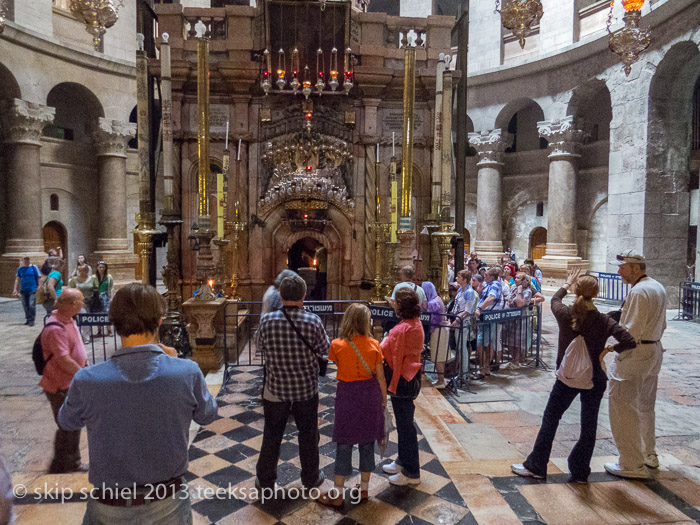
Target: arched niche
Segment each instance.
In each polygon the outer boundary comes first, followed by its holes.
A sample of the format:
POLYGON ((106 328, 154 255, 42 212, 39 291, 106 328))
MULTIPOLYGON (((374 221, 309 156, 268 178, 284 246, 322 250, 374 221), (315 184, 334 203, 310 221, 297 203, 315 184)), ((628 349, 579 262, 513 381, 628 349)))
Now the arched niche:
POLYGON ((687 276, 686 265, 694 261, 688 252, 688 240, 690 232, 689 218, 690 162, 693 115, 693 97, 700 74, 700 51, 696 42, 684 41, 676 44, 669 49, 659 64, 650 84, 647 138, 646 203, 657 203, 658 214, 648 214, 645 221, 645 256, 652 272, 658 272, 662 279, 670 283, 677 283, 687 276))
POLYGON ((587 141, 593 142, 602 141, 608 141, 610 137, 610 123, 612 119, 612 108, 610 92, 605 82, 599 79, 593 79, 576 88, 573 92, 568 105, 567 115, 573 115, 578 125, 587 135, 587 141))
POLYGON ((539 136, 537 127, 537 123, 544 120, 544 113, 541 107, 533 99, 521 98, 510 102, 502 109, 497 118, 495 128, 500 129, 505 133, 510 133, 513 137, 513 141, 511 145, 506 148, 506 153, 518 152, 545 149, 547 146, 547 141, 539 136))
POLYGON ((104 109, 95 94, 83 85, 70 82, 64 82, 53 87, 47 97, 47 105, 56 109, 55 117, 53 123, 46 126, 43 132, 45 136, 84 143, 91 143, 93 139, 93 132, 97 127, 99 118, 104 116, 104 109))
POLYGON ((7 99, 21 98, 21 91, 19 85, 11 71, 0 62, 0 100, 7 99))
POLYGON ((536 227, 530 232, 529 239, 528 257, 534 260, 542 258, 546 253, 547 231, 545 227, 536 227))

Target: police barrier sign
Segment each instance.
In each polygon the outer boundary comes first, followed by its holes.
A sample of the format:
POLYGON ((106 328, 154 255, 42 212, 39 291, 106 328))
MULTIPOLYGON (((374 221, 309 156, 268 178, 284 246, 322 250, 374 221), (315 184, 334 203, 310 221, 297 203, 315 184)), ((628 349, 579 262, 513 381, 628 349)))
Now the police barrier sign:
POLYGON ((516 310, 508 310, 488 311, 482 312, 480 320, 482 322, 491 322, 515 319, 523 317, 523 309, 516 310))
MULTIPOLYGON (((372 319, 379 320, 388 320, 398 322, 401 320, 396 315, 393 308, 389 307, 370 305, 369 307, 371 314, 372 319)), ((424 324, 430 323, 430 314, 424 313, 420 317, 420 321, 424 324)))
POLYGON ((108 313, 99 313, 93 314, 81 313, 76 316, 78 324, 82 326, 102 326, 110 324, 109 317, 108 313))

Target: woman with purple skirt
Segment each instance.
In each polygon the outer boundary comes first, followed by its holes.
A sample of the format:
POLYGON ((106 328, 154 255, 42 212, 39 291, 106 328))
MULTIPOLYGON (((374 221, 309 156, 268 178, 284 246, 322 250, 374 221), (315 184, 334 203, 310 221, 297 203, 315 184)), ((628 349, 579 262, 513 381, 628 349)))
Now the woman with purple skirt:
POLYGON ((368 489, 371 472, 375 469, 374 452, 374 442, 384 439, 384 410, 387 400, 387 393, 382 362, 383 356, 377 341, 371 337, 371 316, 369 307, 356 303, 349 306, 340 325, 339 338, 332 340, 328 359, 336 363, 338 383, 335 404, 335 416, 333 440, 337 445, 335 468, 334 488, 323 494, 318 500, 321 504, 333 507, 343 506, 345 480, 352 472, 351 459, 353 447, 356 443, 359 447, 361 482, 354 489, 359 492, 359 502, 368 499, 368 489))

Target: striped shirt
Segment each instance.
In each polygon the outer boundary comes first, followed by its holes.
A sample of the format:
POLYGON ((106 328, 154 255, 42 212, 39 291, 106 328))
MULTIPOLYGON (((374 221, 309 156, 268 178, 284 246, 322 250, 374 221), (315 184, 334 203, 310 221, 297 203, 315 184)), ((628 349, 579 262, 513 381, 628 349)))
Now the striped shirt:
POLYGON ((315 351, 313 352, 307 347, 280 310, 269 313, 262 317, 257 335, 257 344, 265 359, 266 375, 265 389, 281 401, 286 402, 309 400, 318 393, 318 377, 319 371, 317 353, 328 355, 330 342, 320 318, 315 314, 296 307, 284 307, 291 319, 315 351))

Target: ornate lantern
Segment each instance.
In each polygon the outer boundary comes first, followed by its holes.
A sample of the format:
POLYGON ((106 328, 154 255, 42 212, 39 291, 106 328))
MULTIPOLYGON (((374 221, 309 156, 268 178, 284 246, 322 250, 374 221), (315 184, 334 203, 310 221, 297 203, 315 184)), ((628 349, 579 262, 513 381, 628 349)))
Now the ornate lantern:
POLYGON ((645 0, 622 0, 623 7, 625 11, 624 18, 624 27, 620 30, 614 33, 610 33, 610 26, 612 22, 612 10, 615 2, 611 2, 611 13, 608 20, 609 44, 610 50, 620 56, 623 63, 626 76, 629 76, 632 64, 638 61, 640 53, 649 47, 651 40, 649 30, 640 28, 639 23, 641 19, 641 9, 645 0))
POLYGON ((531 26, 539 21, 543 15, 543 8, 540 0, 503 0, 503 5, 501 8, 501 0, 495 0, 496 4, 495 12, 501 14, 502 25, 513 33, 514 36, 518 37, 521 48, 524 48, 525 42, 525 36, 531 28, 531 26))
POLYGON ((77 19, 85 23, 87 32, 93 36, 93 44, 96 51, 99 51, 103 36, 107 28, 111 27, 118 21, 118 11, 123 5, 123 0, 120 0, 115 7, 113 0, 71 0, 70 5, 70 11, 77 19))

